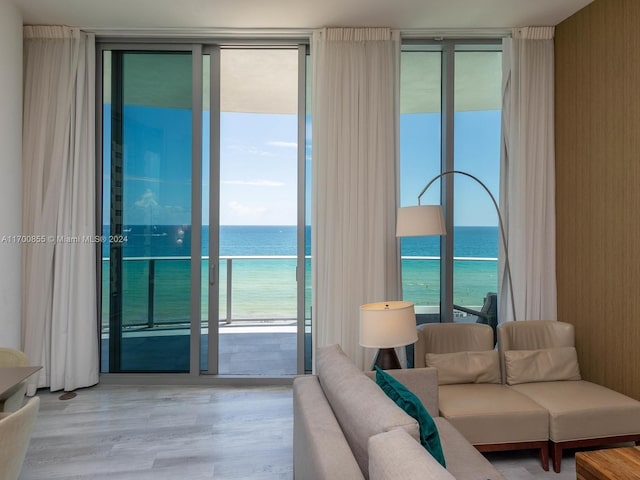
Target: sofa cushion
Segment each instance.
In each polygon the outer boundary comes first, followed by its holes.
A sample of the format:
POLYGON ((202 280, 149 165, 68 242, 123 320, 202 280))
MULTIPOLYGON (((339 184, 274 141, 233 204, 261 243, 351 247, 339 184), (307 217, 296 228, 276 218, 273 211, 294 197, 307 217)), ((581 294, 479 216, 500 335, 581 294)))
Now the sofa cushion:
POLYGON ((444 385, 466 383, 501 383, 501 378, 499 356, 497 350, 488 350, 484 351, 469 351, 449 353, 426 353, 425 358, 427 367, 434 367, 438 369, 438 377, 440 385, 444 385))
POLYGON ((417 420, 420 428, 420 444, 445 468, 446 464, 439 438, 437 428, 432 418, 418 397, 410 391, 396 379, 376 366, 376 382, 387 395, 401 408, 409 415, 417 420))
POLYGON ((510 350, 504 352, 506 381, 510 386, 522 383, 543 382, 567 380, 581 380, 575 347, 557 347, 532 350, 510 350))
POLYGON ((389 432, 382 433, 369 438, 369 474, 371 480, 456 480, 453 476, 436 461, 424 448, 402 429, 396 429, 389 432))
POLYGON ((368 466, 368 439, 374 435, 397 428, 404 428, 416 441, 420 440, 418 422, 403 411, 369 378, 347 357, 338 345, 317 348, 316 354, 316 370, 324 393, 363 473, 367 478, 368 466))
POLYGON ((557 442, 614 436, 640 434, 640 402, 602 386, 586 381, 559 381, 555 382, 543 382, 515 385, 511 388, 526 395, 549 411, 549 437, 552 441, 557 442))
POLYGON ((498 346, 502 351, 515 350, 527 350, 556 347, 575 347, 575 329, 573 325, 568 323, 554 320, 531 320, 529 321, 511 321, 503 323, 498 327, 498 346))
POLYGON ((441 415, 450 421, 452 425, 460 431, 468 441, 475 445, 544 441, 548 440, 548 413, 544 408, 528 397, 503 384, 458 384, 439 386, 439 401, 441 415))

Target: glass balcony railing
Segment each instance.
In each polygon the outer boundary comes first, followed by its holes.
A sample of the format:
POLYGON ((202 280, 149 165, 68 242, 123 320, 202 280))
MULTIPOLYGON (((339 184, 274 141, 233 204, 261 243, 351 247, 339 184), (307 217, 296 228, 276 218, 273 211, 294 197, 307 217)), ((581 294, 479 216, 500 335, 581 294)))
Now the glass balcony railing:
MULTIPOLYGON (((297 258, 293 256, 235 256, 231 257, 221 257, 218 265, 219 299, 219 318, 221 323, 228 324, 239 321, 272 321, 295 320, 297 315, 297 293, 296 270, 297 258)), ((157 328, 162 327, 171 328, 189 324, 191 295, 190 277, 191 261, 189 257, 124 257, 122 269, 122 320, 124 329, 157 328)), ((102 331, 109 328, 109 287, 110 263, 109 258, 102 258, 102 331)), ((209 257, 201 257, 201 312, 202 326, 206 328, 208 313, 209 257)), ((310 286, 305 301, 310 305, 310 286)), ((307 258, 307 276, 310 271, 310 258, 307 258)), ((309 277, 305 285, 311 285, 309 277)))
MULTIPOLYGON (((440 257, 434 256, 402 256, 403 298, 416 304, 416 313, 438 314, 440 303, 440 257)), ((497 291, 497 258, 487 257, 454 257, 454 303, 472 309, 478 309, 482 306, 483 300, 487 293, 497 291)), ((460 311, 456 313, 465 316, 460 311)))
MULTIPOLYGON (((221 323, 248 321, 270 321, 295 320, 297 308, 296 256, 222 256, 218 263, 219 301, 219 318, 221 323)), ((190 278, 191 261, 189 257, 125 257, 122 265, 123 313, 123 329, 184 327, 189 324, 191 295, 190 278)), ((438 313, 440 300, 440 280, 439 257, 404 256, 402 260, 404 298, 415 303, 417 313, 438 313)), ((455 257, 454 303, 478 310, 487 292, 497 290, 497 258, 455 257)), ((209 257, 201 257, 201 312, 202 326, 206 327, 208 312, 209 257)), ((102 330, 109 329, 109 258, 102 258, 103 289, 102 296, 102 330)), ((306 257, 306 275, 306 306, 311 303, 310 257, 306 257)), ((305 316, 310 319, 310 311, 305 316)))

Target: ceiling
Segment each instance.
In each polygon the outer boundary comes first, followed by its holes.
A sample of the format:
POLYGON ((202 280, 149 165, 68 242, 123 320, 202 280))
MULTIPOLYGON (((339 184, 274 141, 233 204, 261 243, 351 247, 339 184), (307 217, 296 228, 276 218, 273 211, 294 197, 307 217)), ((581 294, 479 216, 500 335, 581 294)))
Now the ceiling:
MULTIPOLYGON (((323 26, 386 26, 402 30, 406 34, 419 33, 435 36, 503 36, 511 27, 555 25, 585 6, 593 0, 11 0, 20 8, 25 24, 59 24, 81 27, 103 35, 176 36, 199 36, 244 35, 249 37, 292 35, 297 38, 323 26)), ((248 49, 231 52, 221 57, 221 111, 269 113, 295 113, 297 109, 297 56, 295 51, 259 51, 248 49), (275 70, 277 77, 269 77, 275 70)), ((141 55, 130 60, 127 69, 127 104, 150 105, 168 108, 191 108, 191 78, 182 74, 186 67, 167 71, 167 63, 161 56, 141 55)), ((456 110, 488 110, 500 108, 500 53, 488 53, 483 56, 474 55, 456 63, 456 71, 461 72, 456 81, 456 110)), ((420 58, 403 61, 401 113, 440 112, 440 55, 421 54, 420 58)), ((110 62, 105 62, 105 102, 109 103, 110 62)), ((175 57, 170 65, 182 60, 175 57)), ((208 98, 205 91, 205 109, 208 98)))
POLYGON ((122 30, 133 29, 141 32, 147 29, 183 30, 210 29, 311 29, 327 26, 384 26, 405 30, 432 30, 503 29, 522 26, 550 26, 555 25, 593 1, 591 0, 179 0, 9 0, 16 4, 22 13, 24 24, 61 24, 99 30, 122 30))

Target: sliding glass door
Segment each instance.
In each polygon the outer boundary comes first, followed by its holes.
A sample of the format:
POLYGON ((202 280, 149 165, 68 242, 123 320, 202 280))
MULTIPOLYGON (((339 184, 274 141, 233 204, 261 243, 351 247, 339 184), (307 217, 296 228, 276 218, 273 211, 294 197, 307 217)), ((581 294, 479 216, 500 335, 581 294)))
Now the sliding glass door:
POLYGON ((252 377, 293 375, 304 369, 302 360, 305 324, 306 235, 305 222, 305 115, 306 47, 249 48, 206 46, 127 50, 121 46, 102 46, 102 73, 103 233, 111 241, 103 245, 102 278, 102 372, 183 372, 252 377))
POLYGON ((103 198, 103 310, 102 341, 103 369, 108 361, 109 371, 149 371, 182 372, 189 370, 190 275, 191 257, 189 249, 191 229, 192 88, 191 84, 192 56, 190 52, 143 52, 109 51, 104 54, 103 63, 105 84, 103 106, 104 149, 103 158, 104 193, 103 198))
POLYGON ((210 220, 210 236, 213 226, 218 228, 216 238, 210 237, 210 242, 218 241, 220 263, 218 288, 211 288, 210 295, 218 294, 221 301, 218 311, 218 373, 230 375, 291 375, 297 373, 297 284, 296 273, 298 262, 297 226, 298 212, 298 49, 284 48, 273 49, 223 48, 219 50, 219 155, 212 157, 211 168, 219 168, 218 200, 212 207, 218 209, 210 220))

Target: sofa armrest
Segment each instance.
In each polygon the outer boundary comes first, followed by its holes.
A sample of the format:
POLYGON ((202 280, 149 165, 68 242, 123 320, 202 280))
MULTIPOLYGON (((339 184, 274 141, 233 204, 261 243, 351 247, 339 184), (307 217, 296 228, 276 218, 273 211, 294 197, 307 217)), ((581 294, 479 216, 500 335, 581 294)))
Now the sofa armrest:
MULTIPOLYGON (((393 369, 385 371, 390 374, 417 396, 421 401, 431 416, 439 416, 438 391, 438 376, 437 369, 433 367, 427 367, 423 368, 403 369, 393 369)), ((367 372, 367 375, 375 381, 375 372, 367 372)))
POLYGON ((453 476, 446 470, 414 439, 403 429, 395 429, 369 438, 369 480, 393 480, 397 479, 408 480, 456 480, 453 476))

